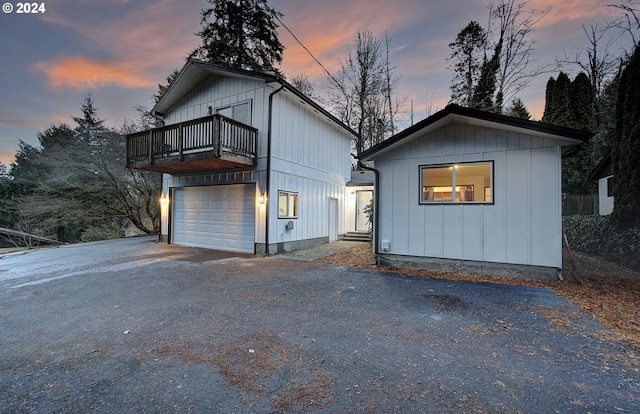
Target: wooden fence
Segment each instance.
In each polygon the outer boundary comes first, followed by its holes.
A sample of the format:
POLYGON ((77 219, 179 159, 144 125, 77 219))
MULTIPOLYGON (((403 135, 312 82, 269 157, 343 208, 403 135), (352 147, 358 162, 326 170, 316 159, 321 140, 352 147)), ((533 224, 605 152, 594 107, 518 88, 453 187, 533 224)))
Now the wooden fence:
POLYGON ((598 195, 573 195, 563 194, 562 211, 563 216, 570 215, 595 215, 599 214, 598 201, 598 195))

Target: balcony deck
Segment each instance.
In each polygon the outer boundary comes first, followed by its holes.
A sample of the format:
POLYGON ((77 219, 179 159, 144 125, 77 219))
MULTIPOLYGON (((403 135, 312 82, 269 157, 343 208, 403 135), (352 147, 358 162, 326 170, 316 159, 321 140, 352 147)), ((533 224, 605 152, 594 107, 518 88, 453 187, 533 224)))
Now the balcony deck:
POLYGON ((218 114, 185 122, 135 133, 127 136, 127 168, 174 174, 209 170, 232 169, 252 167, 256 165, 257 141, 258 130, 254 128, 218 114))

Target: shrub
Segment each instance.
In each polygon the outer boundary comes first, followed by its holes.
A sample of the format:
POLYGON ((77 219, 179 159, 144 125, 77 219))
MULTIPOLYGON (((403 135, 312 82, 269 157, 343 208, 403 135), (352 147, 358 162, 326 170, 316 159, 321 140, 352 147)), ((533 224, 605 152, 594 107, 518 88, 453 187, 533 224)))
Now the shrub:
POLYGON ((604 258, 636 269, 640 269, 640 226, 622 227, 618 225, 608 216, 567 216, 563 217, 563 231, 567 238, 571 248, 579 251, 600 256, 604 258))
POLYGON ((121 229, 117 226, 106 224, 99 226, 95 227, 91 227, 83 231, 81 235, 81 241, 94 241, 112 239, 117 239, 123 236, 121 229))

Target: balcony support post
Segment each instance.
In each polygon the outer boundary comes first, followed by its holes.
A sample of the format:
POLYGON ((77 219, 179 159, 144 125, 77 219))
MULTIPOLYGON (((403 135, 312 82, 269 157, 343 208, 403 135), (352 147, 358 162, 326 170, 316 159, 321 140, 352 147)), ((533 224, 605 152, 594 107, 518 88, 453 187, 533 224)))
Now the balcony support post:
POLYGON ((214 154, 215 158, 220 158, 221 153, 220 150, 221 142, 220 144, 221 138, 220 140, 221 134, 221 116, 217 116, 212 120, 213 126, 213 133, 212 137, 215 137, 212 143, 212 147, 214 154))
POLYGON ((180 162, 184 162, 184 158, 183 147, 184 149, 183 140, 183 135, 184 137, 183 131, 183 127, 182 123, 181 123, 178 129, 178 146, 179 158, 180 162))
POLYGON ((153 153, 153 130, 150 130, 149 133, 148 146, 149 164, 152 165, 154 164, 153 153))

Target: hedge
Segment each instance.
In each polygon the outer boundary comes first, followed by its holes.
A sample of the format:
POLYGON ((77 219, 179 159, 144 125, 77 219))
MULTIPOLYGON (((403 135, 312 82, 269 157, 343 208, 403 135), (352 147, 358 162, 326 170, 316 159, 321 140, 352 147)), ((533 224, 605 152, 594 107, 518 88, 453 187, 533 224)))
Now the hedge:
POLYGON ((570 248, 583 252, 599 256, 607 260, 619 263, 635 269, 640 269, 640 227, 633 227, 619 228, 608 216, 588 215, 563 216, 563 230, 568 240, 570 248))

